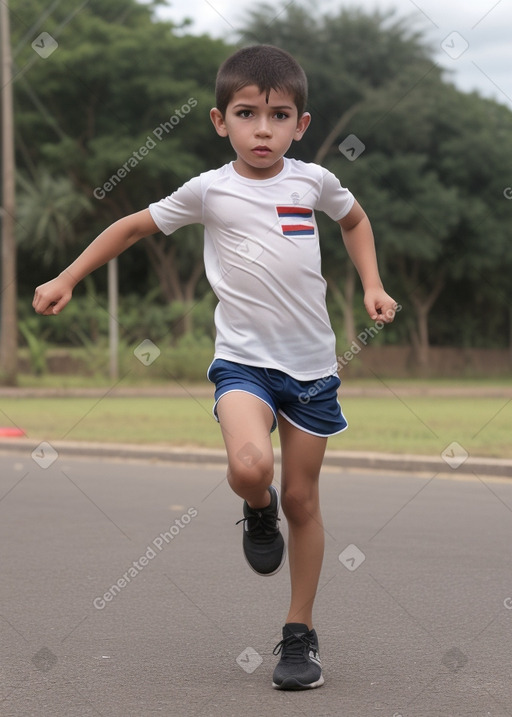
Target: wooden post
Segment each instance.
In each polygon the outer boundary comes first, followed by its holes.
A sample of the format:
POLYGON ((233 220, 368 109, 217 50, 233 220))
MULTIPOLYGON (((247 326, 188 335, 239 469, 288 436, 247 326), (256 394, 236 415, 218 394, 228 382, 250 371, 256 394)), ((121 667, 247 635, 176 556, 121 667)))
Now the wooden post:
POLYGON ((115 258, 108 262, 108 300, 109 322, 109 340, 110 362, 110 379, 115 380, 119 377, 118 357, 119 335, 118 310, 118 260, 115 258))

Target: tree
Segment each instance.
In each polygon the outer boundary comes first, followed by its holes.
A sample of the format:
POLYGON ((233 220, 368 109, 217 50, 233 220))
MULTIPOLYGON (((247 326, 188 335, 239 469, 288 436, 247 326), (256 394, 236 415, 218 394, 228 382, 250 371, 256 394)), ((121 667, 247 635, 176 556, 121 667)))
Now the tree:
POLYGON ((37 245, 39 259, 44 266, 64 265, 70 245, 76 249, 76 235, 74 222, 83 212, 90 214, 92 208, 90 200, 76 189, 67 176, 55 177, 51 175, 44 168, 37 171, 33 179, 19 173, 18 178, 20 190, 18 204, 17 240, 20 246, 30 249, 37 245))
MULTIPOLYGON (((309 107, 313 113, 313 122, 296 154, 302 158, 326 165, 341 177, 349 175, 346 159, 342 161, 338 146, 351 127, 356 127, 358 136, 361 116, 375 115, 375 109, 395 105, 420 78, 431 73, 435 82, 440 82, 440 72, 435 70, 419 34, 412 31, 404 20, 396 19, 393 12, 366 14, 357 9, 341 10, 338 14, 319 16, 293 3, 275 20, 275 10, 268 4, 250 14, 245 33, 248 38, 280 45, 292 53, 302 64, 309 78, 310 92, 309 107)), ((356 339, 356 323, 354 313, 354 300, 356 284, 354 270, 340 244, 338 231, 322 223, 325 248, 324 273, 332 296, 344 314, 346 342, 351 343, 356 339), (340 273, 344 276, 343 289, 338 288, 340 273)), ((421 335, 425 328, 424 321, 419 329, 421 335)))
MULTIPOLYGON (((414 317, 408 324, 417 364, 423 372, 428 372, 431 337, 430 316, 437 302, 451 284, 465 278, 477 284, 505 270, 507 251, 505 209, 507 203, 503 201, 503 188, 506 184, 507 168, 512 158, 512 147, 504 129, 511 124, 511 115, 508 109, 474 95, 466 95, 430 76, 383 115, 388 104, 365 109, 359 117, 358 132, 368 147, 356 162, 350 163, 341 158, 333 160, 333 167, 346 173, 348 183, 356 189, 371 217, 378 240, 385 273, 395 284, 398 277, 397 297, 407 310, 403 315, 414 317)), ((456 322, 458 312, 465 312, 466 297, 460 295, 456 304, 450 303, 450 322, 456 322)), ((494 310, 502 311, 498 302, 494 310)))
MULTIPOLYGON (((217 140, 207 112, 214 103, 212 90, 217 66, 230 51, 223 42, 205 37, 179 36, 171 23, 153 21, 151 8, 130 0, 117 0, 108 4, 92 0, 70 19, 63 7, 57 4, 45 22, 45 30, 59 42, 58 48, 44 61, 33 62, 30 46, 19 53, 18 64, 27 68, 17 86, 18 121, 17 130, 21 164, 27 168, 41 166, 58 177, 65 177, 89 202, 93 211, 92 222, 85 212, 78 213, 73 222, 76 244, 88 241, 107 224, 170 193, 193 175, 225 161, 229 146, 217 140), (37 145, 28 139, 34 136, 39 138, 37 145)), ((167 301, 184 300, 184 316, 188 314, 187 305, 196 292, 203 272, 202 246, 192 229, 169 239, 158 235, 141 243, 157 273, 163 299, 167 301)), ((18 23, 15 33, 19 38, 25 30, 26 17, 38 17, 45 6, 42 0, 14 1, 18 23)), ((33 249, 36 255, 41 248, 34 240, 33 249)), ((179 321, 175 333, 181 333, 183 325, 179 321)))
MULTIPOLYGON (((507 234, 512 204, 503 197, 504 188, 510 186, 512 155, 511 111, 495 102, 457 91, 442 75, 421 35, 392 13, 367 13, 354 9, 321 16, 313 9, 292 3, 277 17, 273 6, 261 5, 247 17, 246 42, 270 42, 290 50, 306 69, 310 82, 309 106, 314 119, 303 140, 292 147, 291 156, 324 164, 352 189, 369 214, 375 231, 379 260, 386 287, 404 307, 400 320, 386 330, 384 340, 411 341, 417 360, 427 371, 430 345, 451 342, 466 346, 468 341, 506 345, 512 256, 507 234), (337 146, 351 133, 365 146, 358 158, 343 156, 337 146), (469 298, 474 296, 493 320, 473 315, 469 298)), ((36 56, 29 42, 43 27, 32 23, 46 9, 42 0, 11 0, 17 12, 13 15, 17 70, 15 87, 17 161, 27 177, 39 176, 43 168, 52 178, 69 182, 63 194, 73 189, 88 199, 93 213, 87 214, 85 204, 73 220, 74 239, 60 230, 59 250, 72 253, 110 222, 171 192, 192 176, 223 163, 233 157, 229 143, 216 137, 208 117, 217 66, 233 49, 222 41, 179 34, 171 23, 154 21, 151 9, 132 0, 92 1, 71 12, 55 2, 45 16, 44 29, 55 36, 60 46, 45 60, 36 56)), ((191 304, 209 291, 202 272, 202 244, 198 227, 188 227, 169 238, 158 235, 142 243, 122 259, 124 274, 140 293, 153 289, 147 276, 156 276, 164 301, 180 302, 183 310, 174 334, 186 330, 191 304)), ((329 284, 328 301, 344 315, 346 339, 354 337, 367 320, 354 297, 361 291, 340 240, 338 226, 320 216, 324 273, 329 284)), ((27 238, 20 246, 27 274, 40 267, 43 245, 27 238)))
POLYGON ((1 56, 1 66, 2 146, 2 268, 0 334, 0 368, 2 381, 8 384, 15 384, 17 379, 17 348, 18 344, 16 303, 17 295, 16 264, 16 249, 14 233, 15 220, 14 153, 12 91, 12 69, 9 12, 8 4, 6 0, 0 6, 1 56))
MULTIPOLYGON (((430 315, 448 285, 466 276, 479 285, 498 275, 510 276, 511 262, 509 243, 506 239, 510 203, 503 201, 503 188, 510 184, 509 170, 512 159, 511 110, 473 94, 464 94, 445 81, 420 33, 412 31, 405 20, 377 12, 369 15, 357 10, 341 10, 338 14, 321 16, 293 3, 275 19, 275 10, 267 5, 250 14, 245 33, 249 40, 278 44, 297 56, 310 79, 310 108, 314 119, 303 141, 294 150, 297 157, 323 163, 353 190, 369 214, 375 231, 380 262, 388 289, 405 308, 399 321, 407 327, 418 367, 427 373, 431 338, 430 315), (338 144, 351 133, 364 145, 364 152, 354 161, 340 153, 338 144)), ((344 312, 347 338, 352 338, 357 331, 353 307, 354 275, 340 244, 337 228, 322 221, 321 232, 324 243, 324 271, 331 295, 344 312), (341 290, 338 286, 341 274, 346 277, 341 290)), ((509 305, 503 294, 497 299, 492 311, 502 311, 509 305)), ((465 308, 466 297, 460 297, 452 312, 465 308)))

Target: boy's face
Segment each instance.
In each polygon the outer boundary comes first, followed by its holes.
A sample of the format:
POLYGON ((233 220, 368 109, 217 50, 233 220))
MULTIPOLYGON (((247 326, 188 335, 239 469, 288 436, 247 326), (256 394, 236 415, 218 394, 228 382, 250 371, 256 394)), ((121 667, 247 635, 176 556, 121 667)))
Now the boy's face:
POLYGON ((286 92, 271 90, 267 103, 265 94, 253 85, 249 85, 235 93, 228 105, 224 117, 217 108, 211 110, 210 116, 217 132, 221 136, 228 136, 237 156, 233 166, 240 175, 255 179, 266 179, 277 175, 283 167, 283 157, 293 140, 299 141, 308 127, 311 118, 307 112, 298 118, 297 108, 291 95, 286 92))

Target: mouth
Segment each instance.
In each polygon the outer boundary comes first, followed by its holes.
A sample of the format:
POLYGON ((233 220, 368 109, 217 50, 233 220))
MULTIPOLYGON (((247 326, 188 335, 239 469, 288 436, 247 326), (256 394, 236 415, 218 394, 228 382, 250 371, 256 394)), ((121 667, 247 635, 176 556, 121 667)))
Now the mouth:
POLYGON ((258 156, 262 157, 266 157, 267 155, 271 153, 271 149, 266 146, 260 145, 262 146, 257 146, 252 149, 252 152, 258 156))

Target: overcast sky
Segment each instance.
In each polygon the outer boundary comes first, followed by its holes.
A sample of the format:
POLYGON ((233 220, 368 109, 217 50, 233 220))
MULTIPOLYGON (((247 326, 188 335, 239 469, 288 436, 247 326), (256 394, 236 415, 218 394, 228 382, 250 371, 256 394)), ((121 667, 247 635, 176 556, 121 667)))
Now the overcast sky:
MULTIPOLYGON (((512 1, 508 0, 361 0, 355 2, 340 0, 316 0, 315 5, 321 14, 337 12, 342 7, 357 7, 370 12, 376 9, 384 11, 395 9, 399 18, 407 17, 415 29, 424 29, 428 38, 435 50, 434 58, 442 67, 451 72, 451 79, 463 91, 477 90, 484 96, 493 98, 512 107, 512 1)), ((196 34, 207 33, 216 37, 222 37, 235 43, 240 36, 236 30, 242 26, 247 12, 259 5, 252 0, 171 0, 169 9, 159 12, 159 16, 179 22, 188 17, 194 22, 187 31, 196 34)), ((276 15, 288 4, 287 0, 275 4, 276 15)))

